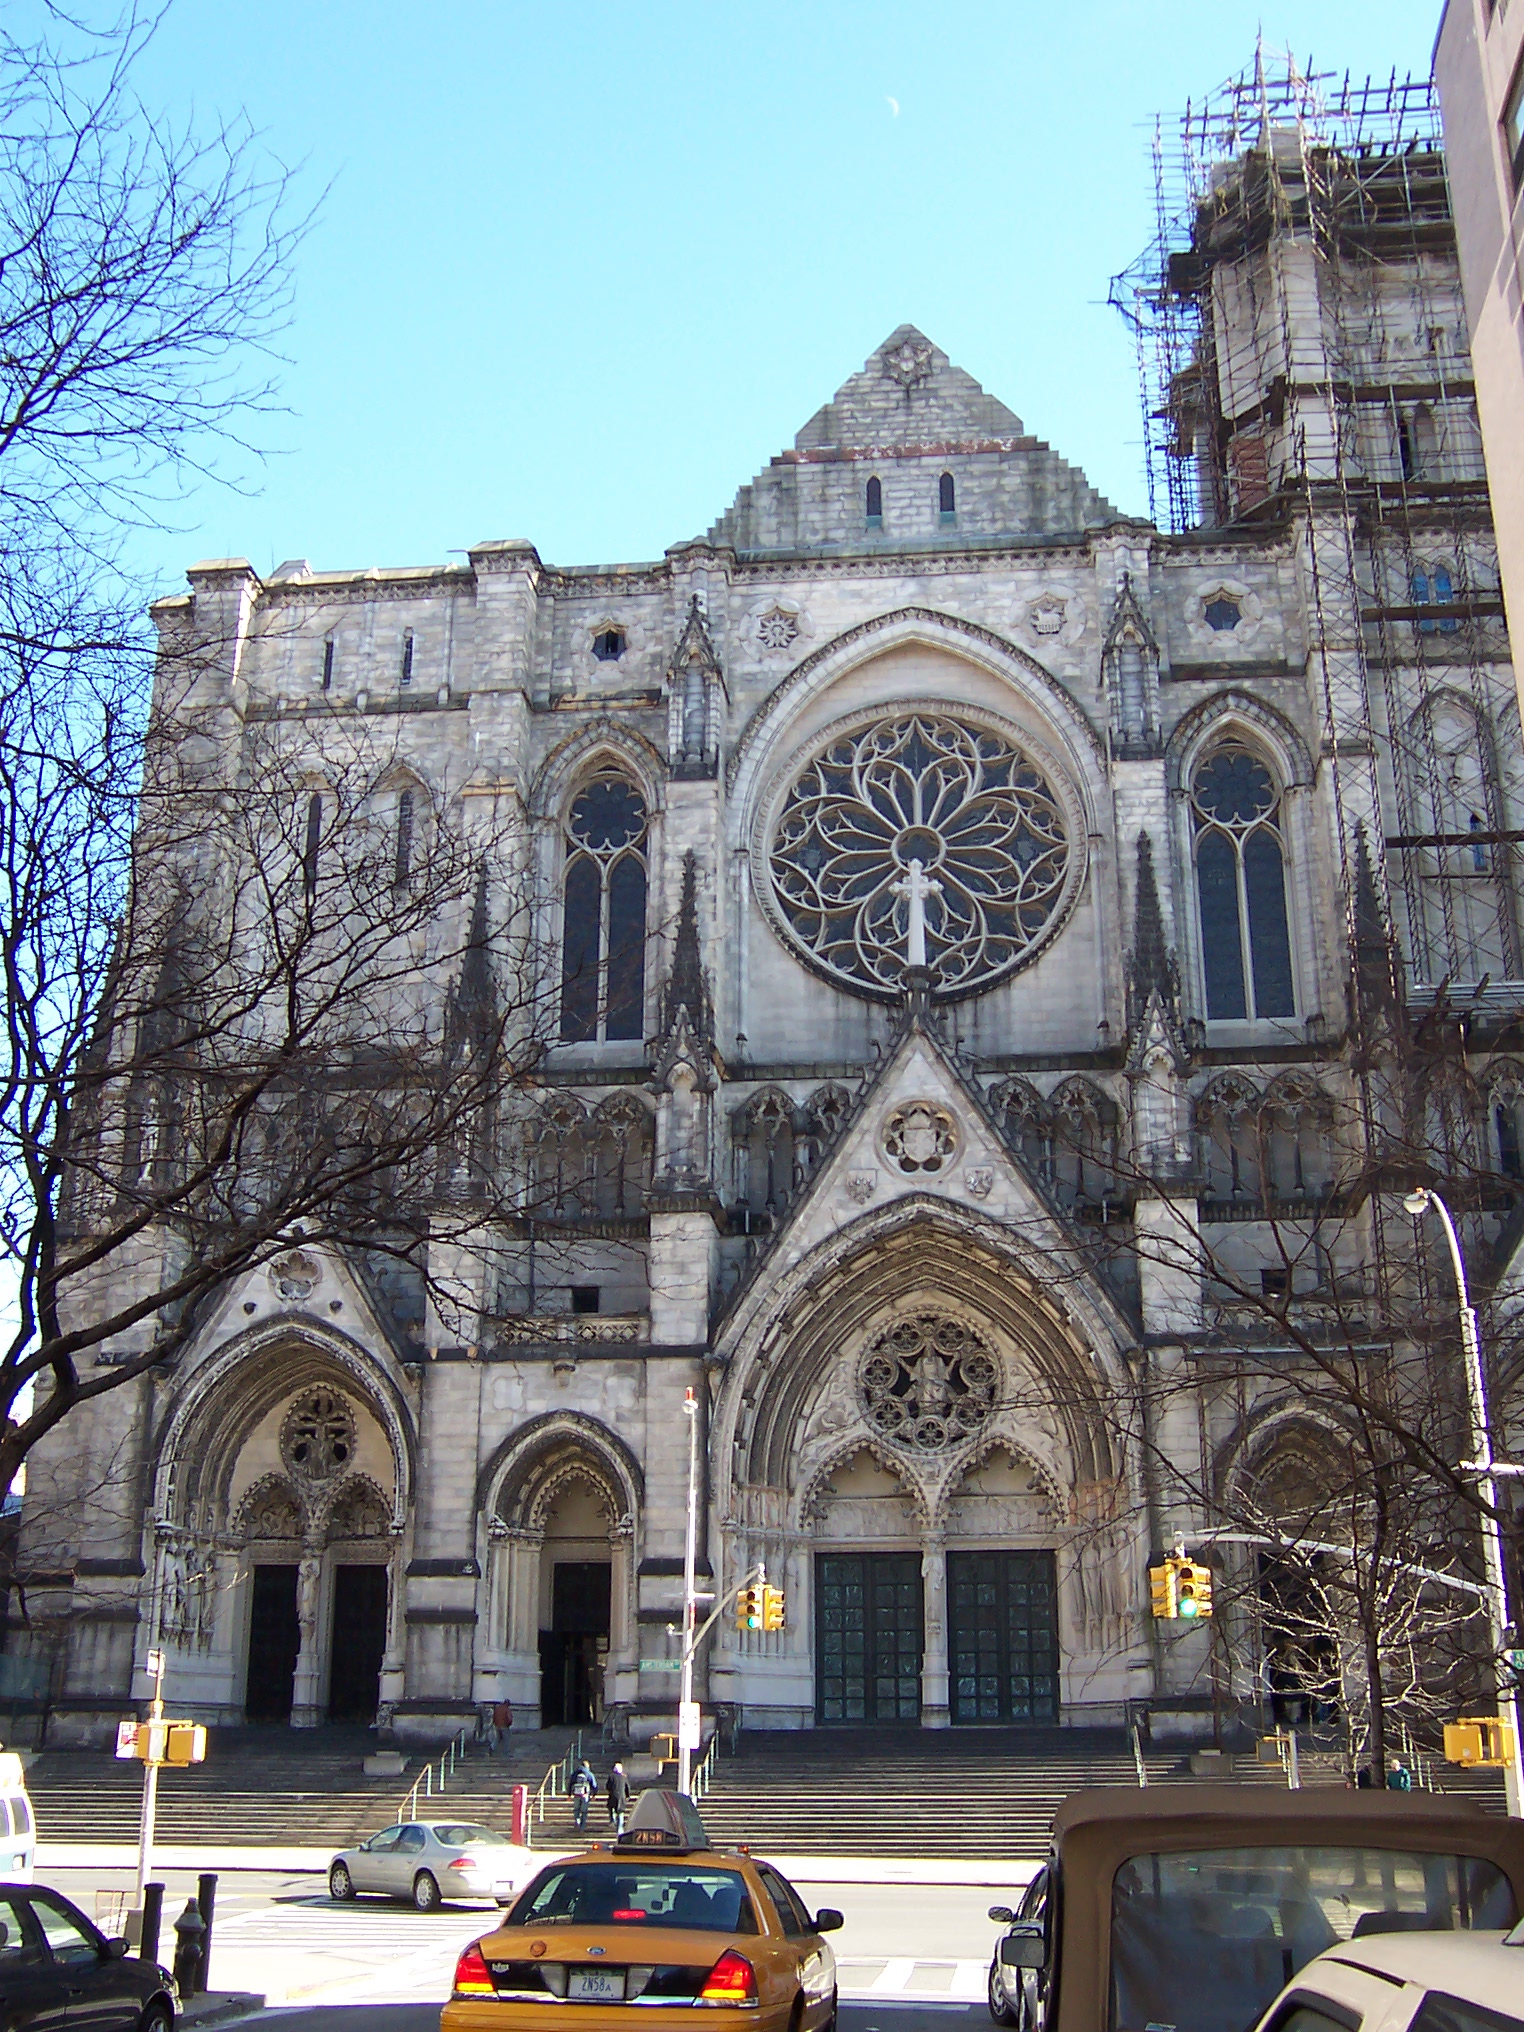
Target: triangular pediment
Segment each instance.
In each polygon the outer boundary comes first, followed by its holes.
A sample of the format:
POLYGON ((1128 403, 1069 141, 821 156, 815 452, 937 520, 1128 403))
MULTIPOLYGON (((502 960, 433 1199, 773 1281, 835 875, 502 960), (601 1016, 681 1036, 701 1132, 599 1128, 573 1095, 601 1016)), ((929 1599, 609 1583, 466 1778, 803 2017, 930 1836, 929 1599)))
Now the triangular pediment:
POLYGON ((793 1265, 858 1221, 871 1221, 902 1199, 936 1204, 1008 1230, 1024 1255, 1051 1258, 1055 1281, 1082 1282, 1093 1304, 1105 1312, 1120 1343, 1134 1333, 1097 1277, 1074 1232, 998 1130, 980 1094, 945 1047, 918 1018, 908 1021, 859 1097, 840 1136, 784 1218, 758 1264, 793 1265))
POLYGON ((845 449, 889 448, 945 440, 1017 439, 1026 433, 1020 419, 912 324, 904 324, 888 337, 795 436, 795 449, 800 451, 830 446, 845 449))
POLYGON ((389 1348, 399 1360, 418 1360, 421 1350, 404 1339, 372 1281, 343 1250, 303 1241, 234 1276, 219 1288, 191 1338, 181 1365, 194 1368, 252 1329, 263 1332, 285 1322, 298 1332, 304 1322, 372 1348, 389 1348))

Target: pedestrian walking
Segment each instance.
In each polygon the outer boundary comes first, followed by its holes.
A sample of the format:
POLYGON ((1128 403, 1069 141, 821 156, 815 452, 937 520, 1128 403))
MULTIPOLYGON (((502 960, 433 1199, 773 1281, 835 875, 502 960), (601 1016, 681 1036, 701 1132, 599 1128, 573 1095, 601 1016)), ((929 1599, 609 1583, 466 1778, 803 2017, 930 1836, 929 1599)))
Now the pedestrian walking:
POLYGON ((513 1723, 511 1705, 506 1699, 495 1704, 492 1713, 493 1739, 492 1748, 494 1752, 504 1747, 513 1723))
POLYGON ((1386 1782, 1388 1789, 1409 1794, 1413 1788, 1412 1773, 1402 1760, 1398 1759, 1388 1771, 1386 1782))
POLYGON ((570 1789, 573 1804, 575 1828, 579 1831, 586 1831, 591 1800, 597 1789, 595 1774, 584 1757, 579 1760, 572 1774, 570 1789))
POLYGON ((629 1806, 631 1790, 622 1762, 614 1762, 606 1786, 609 1817, 616 1835, 622 1836, 625 1830, 625 1821, 629 1806))

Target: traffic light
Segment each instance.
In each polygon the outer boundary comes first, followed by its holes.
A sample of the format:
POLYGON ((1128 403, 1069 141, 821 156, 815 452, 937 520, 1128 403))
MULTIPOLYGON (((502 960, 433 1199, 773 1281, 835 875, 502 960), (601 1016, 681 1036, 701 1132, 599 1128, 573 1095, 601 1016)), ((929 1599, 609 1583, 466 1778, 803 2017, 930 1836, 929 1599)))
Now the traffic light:
POLYGON ((164 1761, 173 1766, 185 1766, 204 1762, 206 1754, 206 1731, 205 1726, 188 1722, 172 1722, 168 1725, 164 1761))
POLYGON ((1176 1562, 1167 1558, 1162 1565, 1149 1567, 1150 1601, 1152 1614, 1155 1619, 1174 1619, 1176 1615, 1176 1562))
POLYGON ((780 1631, 785 1627, 786 1609, 784 1592, 782 1588, 766 1584, 762 1589, 762 1629, 768 1632, 780 1631))
POLYGON ((1213 1615, 1211 1570, 1199 1563, 1181 1557, 1172 1562, 1175 1568, 1176 1615, 1182 1620, 1208 1619, 1213 1615))
POLYGON ((736 1603, 736 1628, 741 1631, 758 1630, 764 1627, 763 1612, 763 1589, 758 1587, 747 1587, 739 1591, 736 1603))

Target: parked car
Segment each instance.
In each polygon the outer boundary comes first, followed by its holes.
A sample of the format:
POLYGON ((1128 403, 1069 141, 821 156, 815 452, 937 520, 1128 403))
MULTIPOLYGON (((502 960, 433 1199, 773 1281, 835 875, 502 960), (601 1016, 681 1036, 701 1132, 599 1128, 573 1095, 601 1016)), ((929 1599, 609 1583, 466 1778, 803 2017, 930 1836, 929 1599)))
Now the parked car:
POLYGON ((33 1810, 25 1784, 22 1758, 14 1752, 0 1752, 0 1877, 14 1882, 31 1883, 34 1875, 36 1837, 33 1810))
POLYGON ((710 2032, 835 2032, 837 2017, 836 1963, 824 1936, 844 1923, 838 1910, 811 1911, 775 1866, 743 1851, 713 1849, 692 1800, 655 1787, 642 1794, 625 1832, 611 1846, 553 1861, 533 1879, 496 1931, 468 1945, 460 1956, 440 2032, 536 2032, 569 2016, 596 2032, 633 2032, 695 2011, 710 2032))
MULTIPOLYGON (((1255 2026, 1292 1977, 1327 1949, 1415 1928, 1497 1938, 1524 1912, 1524 1825, 1450 1798, 1318 1788, 1285 1793, 1266 1788, 1203 1785, 1142 1790, 1107 1788, 1071 1795, 1055 1814, 1048 1859, 1016 1910, 996 1906, 990 1913, 1004 1928, 989 1981, 991 2015, 1029 2032, 1241 2032, 1255 2026)), ((1312 2019, 1276 2032, 1330 2032, 1312 2019)), ((1484 2019, 1443 2032, 1483 2032, 1484 2019)))
POLYGON ((348 1901, 361 1892, 378 1892, 409 1902, 420 1912, 436 1911, 442 1903, 463 1900, 510 1901, 527 1872, 524 1856, 503 1835, 477 1823, 455 1820, 399 1822, 334 1857, 329 1870, 329 1892, 336 1901, 348 1901))
POLYGON ((0 1882, 0 2024, 50 2032, 67 2024, 97 2032, 172 2032, 178 2000, 173 1978, 165 1968, 129 1955, 126 1940, 105 1937, 73 1903, 54 1890, 30 1883, 0 1882))
POLYGON ((1383 2032, 1524 2032, 1524 1928, 1509 1933, 1400 1931, 1359 1933, 1305 1965, 1264 2016, 1259 2032, 1373 2032, 1379 2022, 1383 2032))

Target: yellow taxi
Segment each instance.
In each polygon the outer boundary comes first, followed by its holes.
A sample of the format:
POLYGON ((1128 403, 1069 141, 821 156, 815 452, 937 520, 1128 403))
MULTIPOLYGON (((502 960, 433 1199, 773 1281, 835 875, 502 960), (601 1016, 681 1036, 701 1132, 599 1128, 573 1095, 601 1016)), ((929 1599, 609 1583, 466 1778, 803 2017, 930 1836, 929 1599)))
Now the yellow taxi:
POLYGON ((542 2032, 574 2026, 576 2032, 693 2032, 696 2017, 711 2032, 836 2032, 836 1959, 821 1936, 842 1926, 842 1914, 828 1909, 812 1914, 774 1866, 745 1852, 712 1849, 691 1799, 655 1788, 642 1794, 625 1833, 612 1845, 551 1863, 526 1886, 496 1931, 472 1943, 460 1957, 440 2032, 542 2032))

